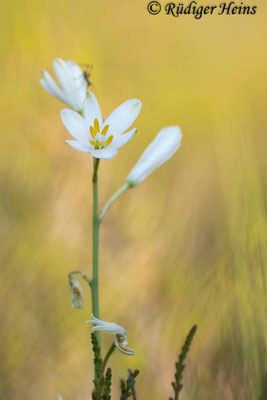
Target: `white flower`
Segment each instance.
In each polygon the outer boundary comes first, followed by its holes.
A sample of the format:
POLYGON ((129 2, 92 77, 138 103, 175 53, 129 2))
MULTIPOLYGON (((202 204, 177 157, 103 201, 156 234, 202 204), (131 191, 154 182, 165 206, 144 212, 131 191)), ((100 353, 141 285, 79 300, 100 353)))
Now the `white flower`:
POLYGON ((130 355, 134 355, 135 351, 127 347, 128 342, 127 341, 127 332, 125 329, 113 322, 114 323, 105 322, 99 319, 95 318, 93 314, 92 315, 92 320, 85 322, 92 323, 95 325, 92 329, 93 332, 98 331, 102 331, 106 333, 111 334, 115 336, 114 341, 115 344, 118 349, 125 354, 130 355))
POLYGON ((56 59, 53 64, 55 74, 61 86, 61 88, 58 86, 47 71, 43 71, 43 77, 40 81, 41 86, 51 95, 57 98, 72 108, 81 113, 87 89, 87 84, 84 78, 83 72, 77 64, 70 60, 64 61, 60 59, 56 59))
POLYGON ((132 129, 126 133, 137 117, 141 108, 141 102, 137 99, 132 99, 125 102, 114 110, 104 122, 97 99, 92 92, 88 91, 84 104, 83 116, 76 112, 71 110, 65 109, 61 111, 61 118, 63 123, 68 131, 77 140, 66 140, 66 143, 79 151, 90 153, 93 157, 103 159, 112 159, 116 154, 118 149, 127 143, 136 133, 136 129, 132 129))
POLYGON ((162 128, 155 138, 146 149, 140 158, 131 171, 126 180, 131 187, 135 187, 139 184, 150 174, 158 167, 168 160, 177 150, 180 146, 182 135, 180 128, 176 126, 162 128))

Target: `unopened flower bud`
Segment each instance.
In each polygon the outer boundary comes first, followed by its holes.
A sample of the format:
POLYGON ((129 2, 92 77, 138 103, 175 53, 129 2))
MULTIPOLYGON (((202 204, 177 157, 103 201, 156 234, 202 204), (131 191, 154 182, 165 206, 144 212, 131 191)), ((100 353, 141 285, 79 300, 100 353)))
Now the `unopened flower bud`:
POLYGON ((177 150, 180 146, 182 135, 180 128, 176 126, 172 126, 161 129, 155 138, 146 149, 127 177, 126 181, 131 187, 135 187, 139 184, 149 175, 157 168, 167 161, 177 150))

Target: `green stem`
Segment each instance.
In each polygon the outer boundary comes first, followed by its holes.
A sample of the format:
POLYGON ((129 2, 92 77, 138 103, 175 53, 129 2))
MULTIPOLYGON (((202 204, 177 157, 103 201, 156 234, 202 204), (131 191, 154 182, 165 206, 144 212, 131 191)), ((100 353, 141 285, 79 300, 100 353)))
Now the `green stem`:
MULTIPOLYGON (((91 284, 92 304, 92 312, 95 317, 98 318, 100 317, 99 306, 99 276, 98 272, 99 254, 99 230, 100 220, 98 214, 98 175, 99 159, 94 158, 93 161, 94 168, 92 181, 93 185, 93 261, 92 259, 93 265, 93 271, 91 284)), ((96 332, 97 339, 101 350, 100 332, 96 332)))
POLYGON ((110 357, 114 351, 116 347, 114 343, 115 342, 113 342, 105 357, 103 361, 102 368, 102 375, 104 375, 105 369, 107 364, 110 357))
POLYGON ((99 219, 100 223, 106 213, 107 211, 116 199, 121 195, 128 189, 129 189, 130 185, 127 181, 118 191, 114 193, 106 203, 103 208, 99 216, 99 219))

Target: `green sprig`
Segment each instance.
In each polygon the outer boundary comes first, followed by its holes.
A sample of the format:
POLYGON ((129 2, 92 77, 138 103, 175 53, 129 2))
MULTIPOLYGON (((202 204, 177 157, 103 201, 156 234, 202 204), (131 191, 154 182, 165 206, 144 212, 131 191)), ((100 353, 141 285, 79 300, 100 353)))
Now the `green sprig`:
POLYGON ((93 382, 94 382, 94 389, 92 395, 92 400, 111 400, 111 391, 112 375, 111 368, 107 368, 105 375, 104 374, 104 370, 105 366, 100 355, 100 347, 98 342, 97 337, 94 333, 91 333, 91 340, 94 357, 95 378, 93 382))
POLYGON ((187 336, 178 359, 178 361, 175 365, 176 369, 175 376, 175 382, 172 382, 172 386, 174 390, 174 398, 170 397, 169 400, 177 400, 179 399, 179 395, 183 387, 182 381, 183 377, 183 373, 185 368, 185 364, 184 363, 190 348, 192 341, 197 330, 197 325, 194 325, 187 336))
POLYGON ((102 366, 102 360, 100 351, 100 347, 98 342, 97 337, 94 333, 91 333, 91 338, 92 348, 94 355, 94 362, 95 372, 95 376, 94 383, 96 388, 98 384, 98 380, 99 380, 101 376, 102 366))
POLYGON ((120 382, 121 392, 120 400, 126 400, 132 396, 133 400, 136 400, 135 381, 135 379, 139 373, 139 370, 137 370, 133 371, 129 369, 129 371, 128 369, 129 374, 126 382, 123 378, 122 378, 120 382))

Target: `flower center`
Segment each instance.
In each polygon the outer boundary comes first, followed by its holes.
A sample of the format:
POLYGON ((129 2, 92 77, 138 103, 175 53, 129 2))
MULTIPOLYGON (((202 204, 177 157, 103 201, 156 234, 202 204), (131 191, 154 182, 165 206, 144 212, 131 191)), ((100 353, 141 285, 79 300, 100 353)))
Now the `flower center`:
POLYGON ((89 140, 90 144, 94 146, 96 150, 97 149, 101 149, 107 146, 111 143, 113 139, 113 135, 109 136, 107 140, 105 137, 109 128, 109 125, 107 125, 103 128, 101 132, 100 131, 100 127, 98 119, 95 119, 94 122, 94 126, 90 126, 90 132, 93 139, 94 140, 89 140))

